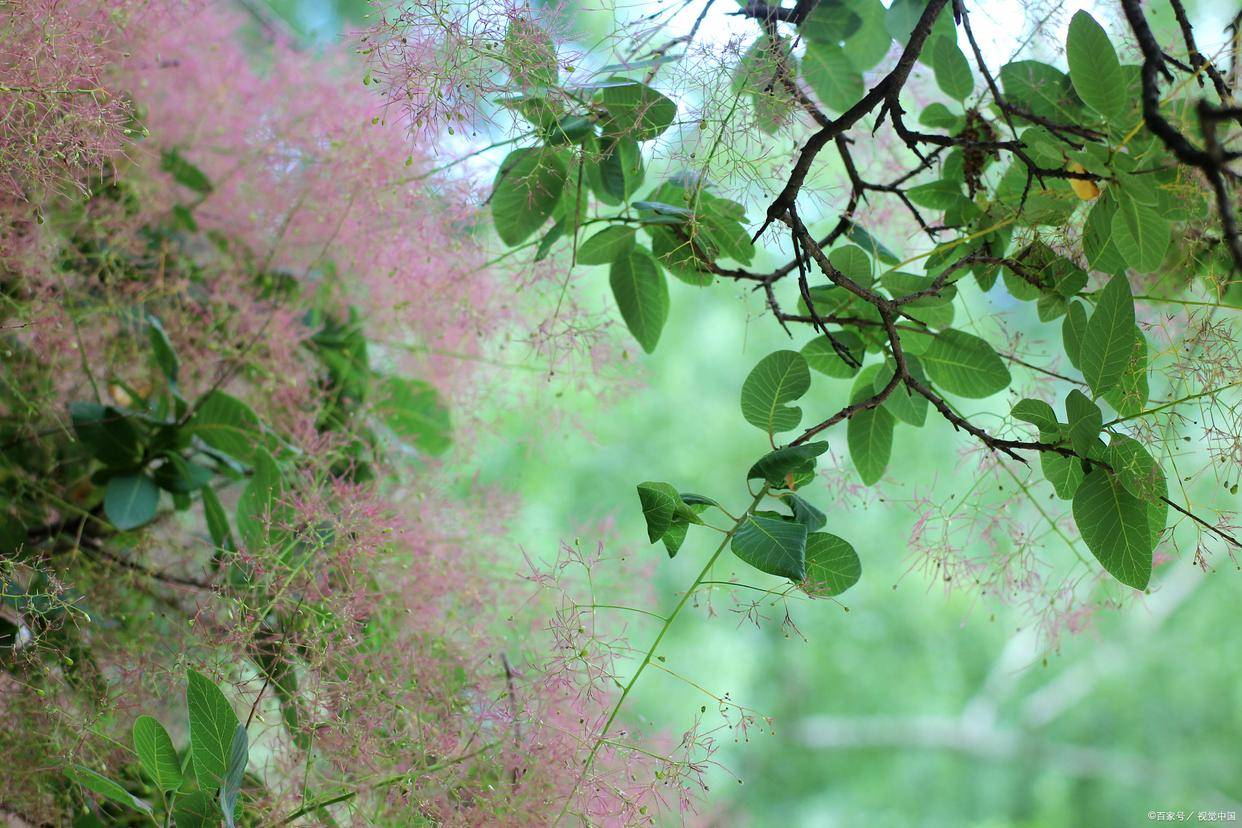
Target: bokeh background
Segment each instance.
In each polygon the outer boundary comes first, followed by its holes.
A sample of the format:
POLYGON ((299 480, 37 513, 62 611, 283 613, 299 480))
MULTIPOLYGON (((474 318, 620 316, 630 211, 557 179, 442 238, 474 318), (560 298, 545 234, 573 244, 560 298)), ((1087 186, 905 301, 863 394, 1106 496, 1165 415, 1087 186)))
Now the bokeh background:
MULTIPOLYGON (((975 462, 963 462, 960 439, 942 422, 918 430, 898 428, 889 479, 878 495, 825 485, 814 493, 831 518, 828 529, 853 541, 863 561, 863 579, 837 603, 800 601, 791 606, 798 633, 783 625, 784 605, 762 604, 760 623, 727 597, 682 617, 663 650, 667 668, 772 719, 744 736, 721 730, 703 820, 709 824, 769 826, 972 826, 976 828, 1147 825, 1150 812, 1242 811, 1242 647, 1236 563, 1225 558, 1205 574, 1185 556, 1161 567, 1153 595, 1115 611, 1099 610, 1053 644, 1031 619, 1030 610, 966 591, 947 591, 915 563, 907 549, 919 497, 946 501, 975 485, 975 462)), ((640 570, 656 600, 668 607, 709 550, 709 536, 692 537, 676 560, 666 561, 662 547, 648 547, 632 486, 644 479, 674 480, 683 491, 728 492, 766 442, 738 418, 737 391, 754 360, 788 342, 753 298, 727 284, 703 291, 672 281, 673 311, 658 350, 652 357, 629 351, 626 387, 604 395, 570 377, 547 376, 539 359, 510 352, 515 397, 496 401, 480 420, 475 480, 516 489, 523 498, 510 524, 512 575, 523 568, 523 556, 551 561, 559 540, 605 541, 612 554, 653 563, 621 570, 616 582, 601 572, 598 591, 633 589, 623 579, 640 570)), ((369 6, 360 0, 245 0, 257 14, 271 15, 312 48, 365 25, 369 6)), ((641 681, 631 710, 649 729, 679 734, 712 699, 686 682, 654 670, 641 681)), ((1015 314, 1009 322, 1035 343, 1059 334, 1059 325, 1041 325, 995 296, 964 296, 967 312, 1015 314)), ((1210 0, 1186 4, 1207 34, 1220 39, 1233 3, 1210 0)), ((806 404, 824 410, 843 397, 850 383, 817 375, 806 404)), ((985 37, 1004 41, 1007 15, 1023 14, 1019 3, 987 3, 985 37)), ((1209 480, 1186 489, 1203 503, 1229 507, 1236 498, 1209 480)), ((602 31, 617 9, 576 9, 580 32, 602 31)), ((586 302, 608 307, 604 270, 578 284, 586 302)), ((630 614, 616 620, 637 645, 649 640, 655 624, 630 614)), ((831 437, 843 480, 851 476, 841 433, 831 437)), ((1016 397, 981 402, 975 410, 1005 412, 1016 397)), ((660 6, 654 1, 626 6, 629 15, 660 6)), ((1050 544, 1043 554, 1073 556, 1073 551, 1050 544)), ((1089 2, 1060 5, 1064 19, 1089 2)))

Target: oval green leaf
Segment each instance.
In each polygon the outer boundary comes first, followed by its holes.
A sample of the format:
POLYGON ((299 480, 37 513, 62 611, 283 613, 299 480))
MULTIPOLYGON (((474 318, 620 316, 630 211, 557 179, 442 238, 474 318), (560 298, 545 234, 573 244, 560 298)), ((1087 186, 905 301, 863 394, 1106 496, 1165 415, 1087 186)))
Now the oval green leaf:
POLYGON ((1084 102, 1111 122, 1117 120, 1127 111, 1129 104, 1124 77, 1115 50, 1104 30, 1088 12, 1078 11, 1071 20, 1066 45, 1067 56, 1073 87, 1084 102))
POLYGON ((743 384, 741 392, 741 410, 747 421, 770 434, 787 431, 797 427, 802 417, 802 409, 787 404, 804 395, 810 386, 810 375, 807 360, 798 352, 781 350, 764 357, 752 370, 743 384))
POLYGON ((1074 496, 1072 509, 1075 521, 1086 545, 1104 568, 1120 582, 1139 590, 1145 589, 1149 583, 1153 562, 1154 541, 1146 503, 1126 489, 1115 476, 1098 466, 1088 473, 1074 496))
POLYGON ((67 775, 79 784, 97 794, 117 803, 147 814, 152 814, 152 808, 150 804, 132 794, 119 783, 92 770, 83 766, 74 764, 66 770, 67 775))
POLYGON ((667 282, 658 265, 644 249, 637 247, 613 261, 610 271, 610 285, 619 309, 628 328, 645 352, 650 353, 656 348, 668 314, 670 303, 667 282))
POLYGON ((494 181, 490 205, 497 234, 506 245, 513 246, 519 244, 545 223, 559 201, 568 175, 564 152, 543 147, 517 149, 510 153, 502 162, 494 181))
POLYGON ((757 515, 747 515, 731 539, 731 549, 736 556, 760 571, 800 582, 806 576, 805 559, 805 550, 807 539, 807 528, 800 523, 757 515))
POLYGON ((962 102, 973 92, 974 82, 970 67, 966 57, 952 38, 939 37, 931 45, 931 62, 937 84, 947 95, 962 102))
POLYGON ((938 385, 945 390, 966 398, 984 398, 1008 388, 1011 375, 1001 359, 989 344, 981 338, 956 329, 949 329, 938 333, 922 357, 923 365, 929 377, 938 385))
POLYGON ((160 790, 166 792, 174 791, 182 785, 183 777, 176 751, 167 732, 160 722, 151 716, 144 715, 137 718, 133 726, 133 738, 135 749, 144 770, 160 790))
POLYGON ((809 597, 827 597, 839 595, 858 582, 861 575, 861 564, 855 549, 844 539, 830 533, 816 532, 809 535, 806 542, 805 559, 806 574, 800 586, 809 597))
POLYGON ((802 65, 803 76, 821 101, 828 109, 839 112, 845 111, 859 100, 865 91, 862 75, 854 68, 842 47, 834 43, 808 43, 802 65))
POLYGON ((235 732, 240 723, 228 700, 215 684, 203 675, 191 670, 188 674, 186 698, 190 733, 190 748, 196 777, 202 789, 213 792, 219 789, 226 779, 235 732))
POLYGON ((865 485, 873 485, 881 479, 891 454, 893 431, 895 424, 894 416, 882 406, 857 412, 849 418, 847 426, 847 441, 852 459, 862 481, 865 485))
POLYGON ((816 338, 803 347, 801 351, 810 368, 830 377, 841 379, 851 378, 858 372, 865 354, 864 343, 858 335, 850 331, 835 331, 831 334, 840 347, 853 357, 853 365, 846 361, 840 354, 827 337, 816 338))
POLYGON ((609 264, 634 248, 636 233, 634 228, 621 225, 613 225, 602 230, 585 241, 578 249, 576 259, 579 264, 592 265, 609 264))
POLYGON ((628 136, 636 141, 651 140, 663 133, 671 125, 676 115, 677 105, 666 96, 646 85, 635 81, 626 81, 609 85, 600 91, 600 100, 610 117, 604 128, 611 134, 628 136))
POLYGON ((1114 276, 1098 294, 1095 310, 1085 325, 1079 350, 1079 365, 1086 380, 1097 397, 1106 393, 1120 380, 1131 360, 1134 348, 1135 311, 1130 286, 1126 275, 1114 276))
POLYGON ((153 480, 145 474, 115 476, 109 479, 104 493, 104 511, 109 521, 118 529, 125 530, 136 528, 148 522, 156 515, 159 499, 159 489, 153 480))

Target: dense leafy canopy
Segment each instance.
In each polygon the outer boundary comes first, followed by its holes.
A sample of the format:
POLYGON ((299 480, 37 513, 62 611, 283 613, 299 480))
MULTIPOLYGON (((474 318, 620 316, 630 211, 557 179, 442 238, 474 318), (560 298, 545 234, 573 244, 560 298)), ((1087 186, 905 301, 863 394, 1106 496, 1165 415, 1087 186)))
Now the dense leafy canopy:
MULTIPOLYGON (((961 48, 955 22, 973 45, 967 12, 946 2, 876 2, 800 3, 795 10, 747 7, 762 30, 741 61, 732 89, 750 95, 760 127, 774 133, 800 108, 817 127, 756 233, 742 206, 719 195, 701 173, 677 173, 662 182, 630 185, 600 191, 596 221, 615 222, 575 248, 579 264, 611 264, 611 286, 623 319, 645 352, 653 351, 669 313, 670 296, 662 272, 701 287, 723 278, 762 286, 778 323, 808 325, 812 333, 799 350, 776 350, 756 363, 740 388, 744 420, 775 438, 804 426, 804 408, 794 404, 812 387, 812 371, 836 379, 856 378, 845 406, 757 463, 748 476, 793 489, 814 472, 814 457, 793 454, 806 439, 845 419, 846 444, 862 484, 876 485, 890 468, 896 427, 924 427, 931 409, 993 450, 1015 458, 1032 450, 1058 498, 1071 499, 1081 537, 1107 571, 1128 586, 1145 589, 1152 571, 1152 548, 1163 533, 1167 494, 1148 487, 1142 497, 1123 485, 1108 458, 1131 439, 1119 425, 1145 414, 1149 393, 1148 337, 1137 323, 1130 274, 1180 266, 1182 279, 1213 279, 1214 263, 1236 250, 1237 232, 1222 201, 1223 233, 1194 257, 1168 261, 1171 236, 1208 222, 1207 197, 1186 165, 1219 177, 1221 171, 1187 150, 1168 124, 1186 101, 1174 94, 1162 102, 1149 66, 1166 58, 1149 52, 1143 15, 1126 6, 1133 32, 1144 48, 1144 66, 1123 65, 1108 32, 1085 10, 1073 15, 1064 44, 1068 71, 1030 58, 990 67, 975 47, 973 62, 961 48), (1013 408, 1013 418, 1037 427, 1038 440, 1000 439, 962 415, 952 399, 985 400, 1011 388, 1015 358, 956 318, 958 286, 971 276, 981 290, 990 291, 1001 277, 1012 299, 1033 304, 1042 323, 1060 322, 1063 351, 1084 380, 1046 372, 1069 383, 1063 423, 1044 400, 1026 399, 1013 408), (847 171, 853 194, 833 231, 817 241, 796 210, 819 150, 835 144, 847 171), (911 170, 888 185, 867 183, 857 172, 846 133, 860 116, 875 111, 911 152, 911 170), (853 217, 858 198, 895 194, 934 243, 923 255, 902 262, 853 217), (934 132, 918 132, 905 123, 899 98, 915 61, 928 67, 945 100, 927 105, 918 122, 934 132), (752 243, 777 222, 787 227, 795 262, 770 273, 745 269, 757 255, 752 243), (904 52, 894 68, 876 85, 863 80, 895 39, 904 52), (798 276, 798 313, 782 311, 772 286, 798 276), (804 45, 782 33, 778 22, 795 24, 804 45), (1064 238, 1064 226, 1081 226, 1080 239, 1064 238), (924 275, 899 269, 921 258, 924 275)), ((678 104, 648 85, 653 71, 642 82, 613 76, 576 115, 607 135, 632 137, 640 151, 671 128, 678 104)), ((805 572, 804 506, 781 518, 751 511, 731 531, 733 551, 761 571, 799 580, 805 572)), ((499 182, 492 193, 499 235, 511 244, 510 222, 533 220, 496 200, 512 187, 555 191, 533 167, 523 184, 499 182)), ((650 491, 642 498, 652 542, 667 532, 669 495, 654 509, 650 491)), ((576 159, 592 180, 605 180, 607 158, 591 153, 586 129, 576 159)), ((1226 118, 1203 103, 1202 140, 1212 140, 1206 118, 1226 118)), ((550 150, 533 147, 510 156, 538 158, 550 150)))

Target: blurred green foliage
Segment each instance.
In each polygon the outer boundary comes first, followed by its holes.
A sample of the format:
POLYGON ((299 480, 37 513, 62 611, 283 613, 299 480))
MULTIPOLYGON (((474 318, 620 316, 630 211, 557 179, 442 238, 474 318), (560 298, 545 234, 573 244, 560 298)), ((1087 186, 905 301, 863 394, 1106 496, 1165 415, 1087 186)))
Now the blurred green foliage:
MULTIPOLYGON (((974 464, 959 462, 960 440, 947 424, 935 421, 928 432, 899 428, 893 453, 908 467, 927 470, 914 485, 886 484, 884 499, 864 505, 853 497, 829 503, 825 486, 813 483, 808 494, 828 511, 828 530, 850 537, 863 561, 864 578, 838 603, 795 600, 790 611, 805 641, 781 628, 783 607, 764 604, 759 629, 721 592, 713 597, 714 618, 701 608, 681 617, 663 652, 666 667, 712 691, 774 718, 775 734, 756 727, 745 743, 723 730, 707 815, 719 825, 874 826, 1040 826, 1144 824, 1148 810, 1238 809, 1242 794, 1242 650, 1231 638, 1231 563, 1205 576, 1187 558, 1165 566, 1164 593, 1119 612, 1098 613, 1086 631, 1063 638, 1058 651, 1045 652, 1020 612, 965 592, 947 596, 921 571, 912 572, 905 542, 917 517, 906 500, 935 481, 934 497, 942 501, 974 484, 974 464), (817 716, 847 725, 837 737, 860 745, 816 747, 817 716), (1035 722, 1056 702, 1064 706, 1046 723, 1035 722), (947 720, 967 714, 956 731, 944 732, 947 720)), ((756 323, 739 339, 735 295, 675 284, 667 343, 642 361, 644 388, 612 401, 565 389, 556 404, 590 427, 588 434, 567 424, 544 453, 535 453, 543 423, 520 409, 496 423, 494 443, 480 463, 484 481, 504 481, 524 493, 513 544, 546 561, 556 537, 598 541, 589 525, 612 515, 617 522, 611 549, 655 564, 654 594, 666 609, 691 579, 714 543, 709 534, 693 535, 672 562, 661 545, 647 546, 642 516, 631 500, 632 482, 654 474, 696 491, 719 489, 721 469, 741 476, 764 445, 763 434, 736 428, 737 392, 753 357, 783 346, 779 328, 756 323)), ((635 710, 649 726, 679 736, 706 703, 710 725, 714 701, 666 673, 654 672, 640 682, 635 710)), ((816 377, 807 404, 826 406, 847 394, 849 382, 816 377)), ((634 646, 645 646, 658 622, 625 618, 634 646)), ((765 582, 728 557, 718 574, 738 573, 748 583, 765 582)), ((844 459, 843 435, 835 434, 832 451, 844 459)), ((1043 336, 1031 314, 1029 334, 1043 336)))
MULTIPOLYGON (((755 727, 744 741, 722 730, 705 821, 718 825, 1022 827, 1146 825, 1149 811, 1242 810, 1242 647, 1234 640, 1233 561, 1220 561, 1217 573, 1203 574, 1186 557, 1162 567, 1162 589, 1145 603, 1097 614, 1082 632, 1064 637, 1053 651, 1037 638, 1026 613, 987 596, 943 591, 923 571, 913 571, 905 542, 917 517, 909 502, 916 493, 944 501, 975 483, 975 465, 959 459, 960 440, 938 419, 922 430, 897 429, 893 454, 907 467, 926 470, 914 483, 887 485, 881 498, 828 500, 819 484, 811 489, 829 515, 828 530, 849 536, 861 556, 865 575, 841 603, 800 600, 791 606, 800 637, 782 625, 783 606, 761 603, 759 625, 723 593, 683 617, 662 650, 668 670, 774 719, 774 732, 755 727)), ((673 282, 671 312, 659 350, 646 357, 630 344, 644 387, 604 398, 561 376, 551 381, 555 408, 567 415, 550 440, 543 407, 498 407, 479 453, 479 480, 522 491, 523 500, 510 532, 515 569, 523 549, 539 560, 550 561, 555 537, 596 543, 595 523, 615 517, 613 551, 654 563, 653 593, 667 607, 693 576, 713 540, 694 534, 672 562, 661 545, 647 546, 643 518, 631 496, 636 480, 674 479, 683 490, 715 492, 723 469, 741 477, 767 444, 761 433, 737 428, 737 392, 755 359, 790 342, 762 313, 759 298, 733 286, 704 291, 673 282), (756 321, 740 329, 738 301, 746 302, 756 321)), ((709 728, 716 702, 685 681, 655 672, 636 688, 635 719, 678 737, 706 704, 709 728)), ((313 3, 273 0, 269 5, 303 35, 315 39, 360 19, 367 5, 359 0, 313 3)), ((823 411, 841 402, 850 384, 817 375, 805 405, 823 411)), ((601 35, 612 16, 592 7, 578 16, 579 34, 601 35)), ((645 646, 658 621, 623 618, 635 646, 645 646)), ((610 300, 602 266, 582 281, 603 307, 610 300)), ((1035 339, 1059 335, 1028 312, 1017 325, 1035 339)), ((831 435, 835 455, 846 457, 843 433, 831 435)), ((745 569, 727 558, 720 576, 745 569)), ((1008 402, 998 398, 989 404, 1002 413, 1008 402)))

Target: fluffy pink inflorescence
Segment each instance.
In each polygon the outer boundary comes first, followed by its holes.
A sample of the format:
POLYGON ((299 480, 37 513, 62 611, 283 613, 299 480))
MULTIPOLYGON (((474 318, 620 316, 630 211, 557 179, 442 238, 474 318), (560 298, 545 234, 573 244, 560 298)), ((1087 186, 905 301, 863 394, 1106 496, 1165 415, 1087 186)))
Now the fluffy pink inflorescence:
MULTIPOLYGON (((419 350, 419 359, 403 358, 404 369, 450 380, 460 372, 460 362, 435 353, 476 354, 485 333, 503 329, 510 316, 491 275, 482 269, 482 253, 468 236, 471 196, 462 182, 430 175, 433 159, 409 143, 401 123, 384 121, 383 100, 357 87, 358 68, 342 58, 316 58, 276 44, 272 63, 259 73, 236 35, 242 19, 206 6, 171 24, 154 28, 128 63, 129 86, 140 91, 147 125, 161 148, 189 148, 189 160, 206 173, 214 188, 194 210, 200 226, 244 242, 264 267, 313 283, 335 273, 343 300, 362 311, 372 340, 396 339, 419 350)), ((150 168, 159 164, 153 152, 139 161, 150 168)))
MULTIPOLYGON (((110 674, 133 688, 110 708, 120 722, 178 696, 185 662, 212 666, 260 711, 252 737, 269 758, 261 771, 267 792, 251 802, 267 818, 289 813, 304 794, 298 736, 313 738, 320 785, 364 786, 366 777, 408 774, 403 784, 367 794, 372 809, 385 804, 393 815, 421 813, 443 824, 545 825, 563 805, 601 825, 649 821, 662 806, 654 764, 640 751, 603 748, 582 786, 573 785, 616 696, 608 663, 584 670, 564 653, 553 621, 549 653, 524 659, 519 676, 501 667, 499 629, 527 608, 488 571, 497 564, 509 494, 461 490, 434 462, 418 472, 388 467, 384 484, 344 482, 326 472, 344 439, 315 428, 322 392, 304 342, 312 330, 297 307, 255 289, 255 272, 280 274, 360 315, 382 371, 426 380, 459 406, 468 406, 482 381, 473 361, 511 327, 526 324, 470 234, 472 196, 465 183, 438 175, 424 145, 411 147, 409 123, 385 119, 385 101, 356 83, 354 67, 341 57, 314 58, 280 42, 269 45, 260 68, 237 38, 245 17, 203 2, 134 4, 107 13, 92 2, 22 3, 3 20, 7 30, 45 38, 34 51, 5 41, 3 84, 28 88, 37 123, 4 124, 0 253, 19 278, 23 313, 15 333, 51 379, 32 399, 59 416, 69 402, 89 398, 97 382, 115 397, 148 381, 148 347, 119 310, 145 307, 157 311, 181 361, 180 387, 187 399, 218 386, 248 402, 303 458, 269 525, 314 560, 310 567, 278 550, 241 547, 232 561, 276 589, 270 605, 253 606, 188 586, 171 597, 194 621, 166 637, 153 630, 99 648, 110 674), (57 246, 68 228, 128 257, 142 258, 147 227, 188 205, 195 221, 193 258, 210 268, 206 279, 157 263, 140 272, 111 273, 92 259, 65 263, 57 246), (271 641, 299 655, 307 716, 287 735, 271 693, 240 662, 271 641), (100 195, 50 225, 39 224, 21 193, 68 183, 100 195), (212 186, 201 193, 180 184, 163 167, 172 150, 203 172, 212 186), (293 617, 310 607, 333 623, 291 631, 264 629, 271 616, 293 617), (46 124, 60 124, 63 146, 15 144, 46 124), (68 300, 87 294, 101 303, 89 326, 78 325, 68 300), (123 128, 130 101, 149 137, 125 144, 123 128), (57 89, 70 83, 107 87, 107 94, 65 98, 57 89), (110 192, 110 171, 129 188, 110 192)), ((179 524, 156 527, 135 554, 164 572, 194 572, 204 542, 179 524)), ((64 724, 57 724, 79 762, 128 762, 118 749, 64 724)), ((91 594, 103 609, 122 587, 116 583, 91 594)), ((523 616, 521 623, 546 630, 548 624, 523 616)))
POLYGON ((130 108, 125 98, 107 82, 106 75, 119 55, 117 41, 122 36, 124 23, 136 2, 82 3, 59 0, 15 0, 0 7, 0 113, 0 189, 6 197, 24 198, 41 190, 57 190, 74 182, 77 175, 104 169, 123 146, 130 108))

